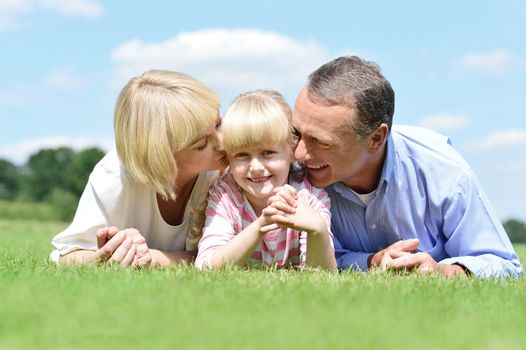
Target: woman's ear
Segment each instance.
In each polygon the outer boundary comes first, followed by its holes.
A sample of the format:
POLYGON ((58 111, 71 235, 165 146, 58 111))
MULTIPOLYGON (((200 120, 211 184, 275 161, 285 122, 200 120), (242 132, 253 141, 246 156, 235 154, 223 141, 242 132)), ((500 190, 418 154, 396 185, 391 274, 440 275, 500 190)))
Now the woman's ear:
POLYGON ((370 148, 369 148, 372 153, 375 153, 381 150, 387 139, 388 133, 389 133, 389 129, 386 123, 383 123, 372 133, 370 141, 370 148))

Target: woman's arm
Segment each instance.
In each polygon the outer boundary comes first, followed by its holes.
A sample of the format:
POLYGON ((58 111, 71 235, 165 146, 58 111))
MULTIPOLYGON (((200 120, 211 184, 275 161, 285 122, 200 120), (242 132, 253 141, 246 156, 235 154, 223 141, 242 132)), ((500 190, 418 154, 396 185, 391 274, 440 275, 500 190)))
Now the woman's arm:
POLYGON ((108 237, 108 231, 111 228, 105 228, 97 230, 97 239, 99 246, 95 251, 82 249, 73 251, 60 257, 58 262, 68 265, 84 265, 92 263, 99 263, 109 261, 120 263, 123 263, 124 257, 126 257, 133 245, 131 240, 124 234, 118 234, 114 233, 111 237, 108 237), (121 261, 115 261, 120 255, 124 255, 121 261), (116 253, 115 257, 112 256, 116 253))
POLYGON ((151 256, 151 267, 165 267, 174 264, 188 265, 193 263, 197 255, 197 251, 187 251, 165 252, 154 249, 150 249, 149 252, 151 256))

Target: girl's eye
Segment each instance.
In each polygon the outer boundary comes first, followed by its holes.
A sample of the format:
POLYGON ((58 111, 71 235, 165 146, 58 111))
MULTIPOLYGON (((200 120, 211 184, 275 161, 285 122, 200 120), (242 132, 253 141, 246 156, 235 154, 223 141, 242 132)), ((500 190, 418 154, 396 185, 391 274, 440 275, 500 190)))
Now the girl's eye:
POLYGON ((235 154, 235 158, 239 159, 243 159, 248 157, 248 154, 243 152, 242 152, 235 154))
POLYGON ((269 156, 276 153, 274 150, 265 150, 260 153, 264 156, 269 156))

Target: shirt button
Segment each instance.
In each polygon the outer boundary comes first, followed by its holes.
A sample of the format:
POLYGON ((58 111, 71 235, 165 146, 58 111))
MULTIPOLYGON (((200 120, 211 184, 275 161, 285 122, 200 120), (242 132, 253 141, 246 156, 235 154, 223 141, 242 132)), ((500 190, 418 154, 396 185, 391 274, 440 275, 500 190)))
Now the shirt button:
POLYGON ((371 229, 375 230, 377 226, 376 224, 372 224, 371 227, 371 229))

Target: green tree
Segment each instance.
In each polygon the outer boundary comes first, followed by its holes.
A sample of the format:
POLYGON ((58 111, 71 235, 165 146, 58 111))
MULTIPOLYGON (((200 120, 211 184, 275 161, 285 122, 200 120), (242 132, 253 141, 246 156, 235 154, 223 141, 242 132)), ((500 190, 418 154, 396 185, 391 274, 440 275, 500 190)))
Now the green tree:
POLYGON ((95 165, 104 157, 105 152, 98 148, 92 147, 83 150, 75 154, 73 161, 73 168, 72 177, 70 181, 71 186, 69 190, 78 197, 79 199, 90 175, 95 165))
POLYGON ((27 190, 32 199, 39 201, 47 200, 49 196, 54 188, 59 188, 71 190, 72 182, 74 151, 68 147, 61 147, 53 149, 43 149, 30 156, 26 166, 27 176, 27 190))
POLYGON ((516 219, 508 219, 503 225, 506 232, 512 243, 526 243, 526 224, 523 222, 516 219))
POLYGON ((8 161, 0 158, 0 199, 12 200, 15 199, 19 192, 20 188, 20 176, 18 168, 15 165, 8 161))

